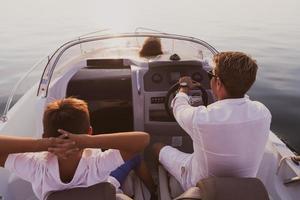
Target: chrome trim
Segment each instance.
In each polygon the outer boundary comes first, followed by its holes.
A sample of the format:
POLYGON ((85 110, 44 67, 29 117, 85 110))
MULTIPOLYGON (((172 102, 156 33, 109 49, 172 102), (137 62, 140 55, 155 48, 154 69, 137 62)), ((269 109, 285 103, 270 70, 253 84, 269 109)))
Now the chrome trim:
POLYGON ((141 89, 140 78, 140 69, 138 69, 136 75, 136 79, 137 87, 138 95, 142 94, 141 93, 141 89))

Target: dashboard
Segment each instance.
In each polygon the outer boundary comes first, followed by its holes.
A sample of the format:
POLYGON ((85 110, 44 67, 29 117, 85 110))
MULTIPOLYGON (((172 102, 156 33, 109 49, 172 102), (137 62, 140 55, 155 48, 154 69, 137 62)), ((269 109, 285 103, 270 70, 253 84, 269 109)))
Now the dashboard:
MULTIPOLYGON (((160 130, 163 125, 162 123, 173 123, 175 122, 174 118, 170 117, 167 112, 165 107, 166 95, 169 90, 181 77, 186 76, 190 76, 194 80, 201 83, 202 87, 208 92, 208 101, 209 103, 213 102, 213 98, 210 89, 210 82, 207 73, 203 68, 202 61, 196 61, 165 62, 157 62, 149 64, 149 69, 145 73, 143 77, 144 92, 145 120, 146 124, 151 124, 151 128, 156 124, 160 123, 160 130)), ((190 94, 190 105, 195 106, 203 105, 202 98, 202 94, 200 90, 191 90, 189 96, 190 94)), ((169 100, 173 99, 171 97, 169 100)))
POLYGON ((145 74, 143 79, 144 83, 144 89, 146 92, 163 91, 168 91, 171 86, 178 82, 179 78, 185 76, 190 76, 194 80, 201 83, 205 89, 210 89, 209 80, 206 71, 202 68, 202 63, 198 61, 189 61, 187 62, 181 62, 163 65, 161 65, 158 67, 149 65, 149 69, 145 74))

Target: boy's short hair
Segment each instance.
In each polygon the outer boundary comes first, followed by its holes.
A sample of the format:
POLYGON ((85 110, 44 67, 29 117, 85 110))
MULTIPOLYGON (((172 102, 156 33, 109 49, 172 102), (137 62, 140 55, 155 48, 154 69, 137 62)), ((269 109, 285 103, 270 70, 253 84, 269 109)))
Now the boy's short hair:
POLYGON ((255 81, 258 65, 257 67, 256 61, 247 55, 241 52, 223 52, 216 54, 213 58, 214 63, 216 64, 215 69, 216 74, 220 79, 223 83, 228 93, 231 97, 243 97, 250 88, 255 81))
POLYGON ((145 40, 145 41, 142 48, 139 53, 141 57, 155 56, 163 54, 161 44, 160 39, 156 37, 150 37, 145 40))
POLYGON ((61 134, 56 131, 59 129, 63 129, 67 131, 71 132, 75 134, 87 134, 90 127, 90 121, 87 103, 82 100, 74 98, 66 98, 61 100, 57 100, 48 104, 43 117, 44 137, 57 137, 61 134))

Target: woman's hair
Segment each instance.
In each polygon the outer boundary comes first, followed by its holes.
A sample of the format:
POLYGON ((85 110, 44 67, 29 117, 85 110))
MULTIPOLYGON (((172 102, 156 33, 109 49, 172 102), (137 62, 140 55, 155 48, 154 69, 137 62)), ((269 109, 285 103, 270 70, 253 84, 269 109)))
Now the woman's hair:
POLYGON ((222 52, 215 55, 213 59, 216 65, 215 70, 216 75, 220 78, 224 85, 228 94, 232 97, 243 97, 250 88, 255 81, 258 67, 255 60, 245 54, 241 52, 222 52))
POLYGON ((82 100, 74 98, 66 98, 61 100, 57 100, 48 104, 46 109, 44 113, 43 119, 44 133, 45 137, 56 137, 61 134, 56 131, 59 129, 63 129, 67 131, 71 132, 75 134, 87 134, 90 127, 90 121, 87 103, 82 100))
POLYGON ((160 39, 155 37, 150 37, 145 40, 145 41, 142 48, 139 53, 141 57, 146 57, 155 56, 163 54, 162 50, 161 45, 160 39))

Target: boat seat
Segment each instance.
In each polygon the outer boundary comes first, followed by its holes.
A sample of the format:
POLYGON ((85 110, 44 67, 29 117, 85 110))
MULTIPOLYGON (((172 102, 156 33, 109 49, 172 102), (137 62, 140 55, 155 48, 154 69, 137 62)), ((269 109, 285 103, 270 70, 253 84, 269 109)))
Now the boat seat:
POLYGON ((107 182, 103 182, 87 187, 80 187, 59 191, 54 192, 49 195, 46 200, 81 200, 85 199, 94 200, 130 200, 132 199, 123 194, 116 194, 116 190, 114 186, 111 184, 107 182))
POLYGON ((183 191, 178 181, 165 170, 163 166, 159 165, 158 169, 159 175, 158 174, 159 182, 159 188, 161 199, 168 200, 231 200, 235 200, 239 199, 248 200, 269 200, 268 192, 262 182, 257 178, 250 178, 228 177, 212 177, 203 179, 197 183, 196 187, 189 188, 189 189, 181 194, 180 191, 183 191))
POLYGON ((202 180, 197 183, 197 187, 193 187, 188 190, 174 200, 185 200, 189 199, 208 200, 234 200, 238 199, 249 200, 269 200, 268 194, 263 184, 259 179, 255 178, 248 178, 226 177, 213 177, 207 178, 202 180))

